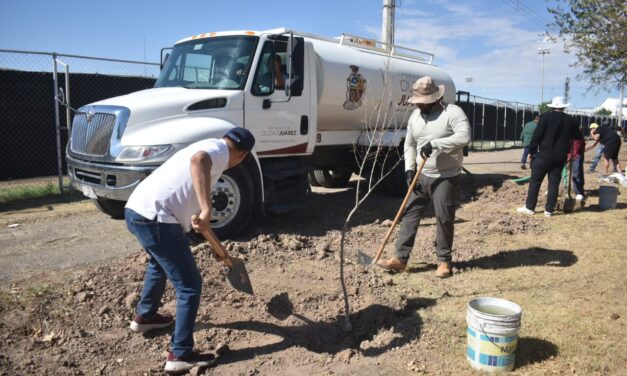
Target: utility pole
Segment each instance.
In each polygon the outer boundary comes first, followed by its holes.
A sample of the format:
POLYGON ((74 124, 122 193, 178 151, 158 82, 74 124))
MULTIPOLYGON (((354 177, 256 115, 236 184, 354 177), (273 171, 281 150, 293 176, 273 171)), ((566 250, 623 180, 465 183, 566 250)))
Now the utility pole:
POLYGON ((383 9, 382 32, 382 41, 385 45, 386 50, 390 52, 394 43, 395 12, 396 0, 383 0, 383 9))
POLYGON ((567 104, 569 102, 570 92, 570 78, 567 76, 565 80, 564 89, 564 100, 567 104))
POLYGON ((625 82, 621 81, 620 90, 620 95, 618 109, 618 125, 624 132, 625 130, 623 127, 622 121, 623 119, 623 111, 624 91, 624 83, 625 82))
POLYGON ((543 93, 544 83, 544 57, 546 54, 550 54, 550 48, 546 47, 540 47, 542 48, 538 48, 538 54, 542 54, 542 64, 541 83, 541 99, 540 103, 541 105, 544 101, 543 93))

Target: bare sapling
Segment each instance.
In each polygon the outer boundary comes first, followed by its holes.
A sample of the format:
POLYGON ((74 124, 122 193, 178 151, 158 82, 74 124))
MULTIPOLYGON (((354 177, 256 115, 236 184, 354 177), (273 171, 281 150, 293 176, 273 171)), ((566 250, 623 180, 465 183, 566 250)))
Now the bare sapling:
POLYGON ((403 147, 401 140, 404 136, 404 129, 411 111, 407 105, 398 101, 399 91, 394 89, 398 86, 398 79, 392 79, 393 74, 390 70, 391 60, 389 57, 381 71, 382 77, 382 90, 368 94, 364 100, 364 116, 362 122, 362 130, 358 139, 353 142, 353 153, 358 171, 354 205, 345 219, 341 232, 340 243, 340 281, 344 303, 345 322, 343 327, 346 332, 352 331, 352 324, 350 318, 350 307, 344 274, 345 256, 345 241, 352 219, 362 205, 379 185, 392 178, 391 174, 399 172, 403 175, 403 147))

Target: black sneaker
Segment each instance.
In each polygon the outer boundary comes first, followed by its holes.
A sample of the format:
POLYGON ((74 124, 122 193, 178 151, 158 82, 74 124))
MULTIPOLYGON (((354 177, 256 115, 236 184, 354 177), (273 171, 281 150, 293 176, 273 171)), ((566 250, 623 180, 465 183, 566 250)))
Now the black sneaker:
POLYGON ((216 358, 213 354, 193 352, 190 355, 182 357, 177 357, 170 351, 168 355, 164 370, 166 373, 173 374, 183 373, 188 371, 195 367, 207 367, 213 364, 216 358))
POLYGON ((140 315, 136 315, 129 327, 132 331, 139 332, 145 332, 149 330, 156 329, 166 328, 174 323, 174 319, 172 315, 168 314, 161 314, 157 313, 155 316, 150 319, 146 319, 141 317, 140 315))
POLYGON ((521 164, 521 168, 522 170, 526 170, 526 168, 525 164, 521 164))

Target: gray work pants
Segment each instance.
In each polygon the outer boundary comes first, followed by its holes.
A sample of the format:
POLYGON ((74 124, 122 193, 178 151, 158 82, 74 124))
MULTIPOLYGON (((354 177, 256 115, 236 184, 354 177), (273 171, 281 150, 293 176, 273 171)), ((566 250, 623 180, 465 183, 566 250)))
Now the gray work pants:
POLYGON ((452 249, 454 233, 454 223, 460 180, 460 175, 447 178, 433 178, 421 174, 416 189, 412 193, 405 209, 397 240, 395 244, 397 258, 406 263, 408 260, 415 241, 420 221, 429 202, 433 202, 436 219, 437 230, 436 241, 436 254, 439 262, 450 262, 452 258, 452 249))

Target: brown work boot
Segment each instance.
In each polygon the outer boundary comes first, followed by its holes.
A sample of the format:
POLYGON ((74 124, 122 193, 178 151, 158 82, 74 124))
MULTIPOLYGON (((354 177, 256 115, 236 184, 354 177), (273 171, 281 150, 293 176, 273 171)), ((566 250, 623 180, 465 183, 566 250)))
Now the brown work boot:
POLYGON ((438 264, 438 267, 436 271, 436 277, 442 278, 446 278, 451 276, 452 272, 451 266, 449 262, 442 262, 438 264))
POLYGON ((399 273, 403 272, 404 271, 406 267, 406 263, 402 262, 401 260, 395 257, 388 259, 384 259, 377 261, 377 265, 390 272, 399 273))

